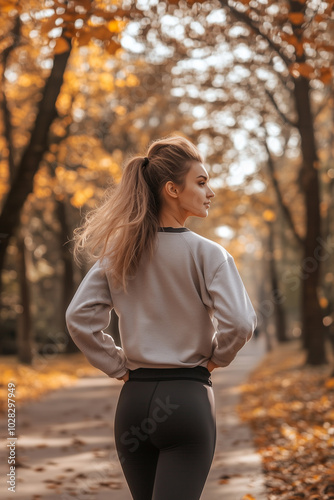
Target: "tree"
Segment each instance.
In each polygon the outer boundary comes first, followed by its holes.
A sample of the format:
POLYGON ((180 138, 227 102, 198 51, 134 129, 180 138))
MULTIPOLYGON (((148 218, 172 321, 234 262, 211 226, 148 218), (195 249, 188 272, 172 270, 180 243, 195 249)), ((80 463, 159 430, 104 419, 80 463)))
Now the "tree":
POLYGON ((319 285, 321 260, 316 258, 321 235, 319 164, 312 109, 312 86, 311 82, 315 80, 325 85, 331 84, 332 76, 330 63, 333 59, 334 40, 326 32, 330 14, 333 10, 334 2, 330 0, 323 4, 318 10, 314 10, 311 3, 303 0, 293 1, 283 4, 281 9, 271 1, 266 4, 257 3, 256 7, 251 7, 247 1, 234 3, 224 0, 220 0, 221 5, 228 10, 234 18, 246 24, 256 36, 266 43, 269 51, 277 56, 291 76, 285 76, 285 87, 290 93, 296 111, 296 121, 291 121, 281 110, 274 94, 268 92, 269 97, 282 118, 298 130, 300 137, 302 160, 299 172, 300 188, 305 200, 305 237, 299 239, 303 247, 303 260, 302 267, 307 275, 302 284, 302 328, 305 346, 308 353, 307 362, 311 364, 323 364, 326 360, 324 341, 323 315, 317 293, 319 285))
MULTIPOLYGON (((6 198, 3 202, 0 220, 1 243, 0 248, 0 274, 3 268, 6 251, 10 238, 19 225, 21 212, 28 194, 32 192, 33 186, 33 180, 42 159, 48 148, 48 139, 50 128, 57 115, 56 104, 62 85, 67 64, 73 45, 79 47, 88 44, 91 40, 95 40, 106 48, 109 54, 114 54, 120 47, 118 37, 124 27, 126 19, 138 13, 137 9, 126 10, 115 7, 102 9, 94 7, 91 1, 83 0, 65 2, 60 7, 59 2, 48 2, 47 14, 37 15, 37 11, 26 2, 24 6, 9 4, 8 8, 4 9, 8 16, 7 20, 9 27, 7 31, 8 45, 3 54, 3 84, 6 84, 5 77, 5 70, 9 68, 9 57, 17 47, 22 46, 20 27, 22 18, 26 19, 25 28, 29 30, 37 29, 41 37, 41 45, 49 49, 49 57, 53 52, 53 61, 50 73, 45 82, 40 101, 35 103, 36 109, 36 117, 30 132, 30 137, 17 164, 14 166, 14 144, 10 114, 5 85, 3 89, 2 107, 5 125, 5 136, 7 140, 8 160, 12 178, 6 198), (54 37, 55 30, 59 35, 54 37), (37 22, 42 16, 42 21, 37 22)), ((43 6, 43 1, 41 0, 41 11, 43 6)))
MULTIPOLYGON (((5 169, 3 165, 7 164, 7 175, 4 175, 7 189, 2 188, 0 223, 0 288, 6 253, 11 237, 17 232, 28 196, 33 190, 35 177, 49 148, 52 128, 58 116, 57 102, 60 96, 68 62, 73 51, 78 51, 81 47, 95 43, 113 57, 120 48, 119 39, 128 19, 141 13, 136 8, 125 10, 114 4, 103 8, 98 7, 86 0, 47 2, 46 10, 44 0, 36 2, 15 3, 3 1, 2 10, 1 27, 4 34, 2 42, 2 91, 1 108, 3 120, 5 145, 2 159, 2 174, 5 169), (18 124, 17 113, 26 114, 26 120, 18 124), (20 93, 20 82, 24 83, 24 99, 20 93), (23 101, 21 110, 19 103, 23 101)), ((24 239, 18 237, 20 264, 20 278, 23 304, 19 332, 24 345, 20 352, 20 358, 25 362, 31 362, 31 320, 28 283, 26 278, 25 251, 24 239)), ((69 271, 69 261, 66 248, 62 251, 65 270, 69 271)), ((65 213, 58 205, 58 213, 64 233, 65 213)), ((67 286, 64 303, 68 302, 68 294, 72 291, 67 286)), ((67 285, 73 284, 66 272, 67 285)))
MULTIPOLYGON (((307 361, 311 364, 320 364, 326 361, 324 342, 323 314, 317 293, 321 275, 321 259, 317 257, 322 236, 320 209, 320 191, 318 147, 315 135, 315 108, 322 109, 331 90, 334 44, 333 33, 328 30, 333 1, 324 2, 319 6, 305 0, 285 2, 269 2, 220 0, 219 2, 198 2, 197 11, 189 11, 189 17, 180 18, 178 11, 174 11, 189 38, 201 43, 183 44, 179 52, 190 54, 194 45, 200 54, 197 59, 202 60, 206 58, 205 47, 211 48, 211 55, 218 53, 220 46, 223 71, 219 68, 198 73, 196 83, 198 88, 219 87, 219 80, 225 95, 222 104, 225 117, 230 119, 234 127, 241 122, 241 110, 245 118, 245 110, 253 109, 258 115, 258 123, 253 123, 253 135, 265 151, 272 170, 272 179, 279 178, 276 157, 266 139, 269 121, 278 123, 281 131, 291 137, 297 132, 301 156, 296 177, 305 210, 303 228, 297 226, 293 203, 288 203, 281 183, 275 182, 275 188, 280 206, 295 237, 303 251, 301 266, 303 271, 301 312, 304 343, 307 350, 307 361), (213 75, 219 71, 223 78, 214 80, 213 75), (222 9, 224 19, 219 21, 219 5, 222 9), (196 21, 202 28, 195 35, 196 21), (210 30, 207 25, 210 17, 210 30), (229 117, 227 109, 231 110, 229 117)), ((206 110, 206 118, 201 123, 212 123, 212 115, 206 110)), ((211 106, 213 112, 219 104, 219 98, 211 106)), ((180 71, 181 77, 185 82, 187 71, 180 71)), ((206 98, 197 97, 197 105, 206 98)), ((178 49, 181 44, 179 40, 174 43, 178 49)), ((205 124, 205 133, 209 133, 209 126, 205 124)), ((178 9, 183 5, 179 2, 178 9)))

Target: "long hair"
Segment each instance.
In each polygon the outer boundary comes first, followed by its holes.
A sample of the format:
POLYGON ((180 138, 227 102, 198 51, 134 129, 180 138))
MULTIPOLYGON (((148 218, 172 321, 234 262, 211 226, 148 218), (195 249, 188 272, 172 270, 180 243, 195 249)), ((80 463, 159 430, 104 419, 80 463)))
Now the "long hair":
POLYGON ((111 273, 112 279, 117 286, 121 286, 126 290, 127 279, 134 275, 144 251, 148 251, 150 257, 154 252, 156 234, 159 226, 159 217, 161 206, 161 191, 166 182, 171 181, 178 185, 182 190, 185 186, 185 177, 191 167, 191 161, 203 162, 203 158, 195 146, 188 140, 180 136, 171 136, 153 142, 149 147, 146 154, 147 161, 144 156, 135 156, 129 159, 125 166, 120 183, 109 188, 102 204, 87 214, 82 226, 74 230, 74 257, 78 263, 80 259, 80 255, 83 251, 90 259, 103 261, 103 267, 111 273))

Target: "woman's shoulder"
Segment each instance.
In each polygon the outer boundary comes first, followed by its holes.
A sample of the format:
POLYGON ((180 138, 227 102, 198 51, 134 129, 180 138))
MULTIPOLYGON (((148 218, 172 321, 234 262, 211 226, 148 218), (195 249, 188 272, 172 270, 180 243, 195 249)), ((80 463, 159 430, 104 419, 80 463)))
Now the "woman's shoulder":
POLYGON ((228 260, 231 256, 228 252, 223 246, 216 242, 192 231, 187 231, 184 235, 192 248, 193 251, 197 256, 210 262, 211 261, 213 265, 220 265, 228 260))

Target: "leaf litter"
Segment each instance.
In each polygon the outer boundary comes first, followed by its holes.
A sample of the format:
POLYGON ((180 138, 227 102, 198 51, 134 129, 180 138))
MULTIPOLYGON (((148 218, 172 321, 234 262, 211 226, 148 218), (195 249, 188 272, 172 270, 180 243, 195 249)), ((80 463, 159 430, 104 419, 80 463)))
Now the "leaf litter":
POLYGON ((295 342, 281 345, 267 355, 264 361, 252 374, 247 384, 243 385, 239 411, 241 418, 249 424, 253 431, 255 445, 262 458, 262 464, 265 475, 268 500, 295 500, 299 499, 318 500, 334 500, 334 379, 331 375, 332 368, 330 365, 317 367, 305 365, 303 353, 295 342))

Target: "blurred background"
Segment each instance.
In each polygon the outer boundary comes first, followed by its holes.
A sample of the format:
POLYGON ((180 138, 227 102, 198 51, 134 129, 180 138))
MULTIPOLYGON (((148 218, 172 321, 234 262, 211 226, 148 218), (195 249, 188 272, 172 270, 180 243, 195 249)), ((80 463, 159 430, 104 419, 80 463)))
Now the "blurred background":
MULTIPOLYGON (((310 365, 321 365, 327 361, 334 341, 333 320, 334 288, 334 134, 333 69, 334 46, 333 1, 301 0, 288 2, 264 0, 216 1, 129 1, 1 0, 0 35, 0 216, 1 328, 0 353, 3 362, 10 358, 26 365, 76 351, 64 324, 65 309, 89 266, 78 267, 73 263, 71 237, 86 211, 96 206, 109 183, 119 183, 124 162, 130 154, 144 154, 149 142, 175 132, 185 136, 195 143, 203 154, 215 194, 208 218, 187 221, 188 228, 222 244, 233 255, 258 314, 257 335, 265 336, 268 350, 277 344, 298 339, 310 365)), ((109 331, 117 337, 117 317, 113 315, 109 331)))

